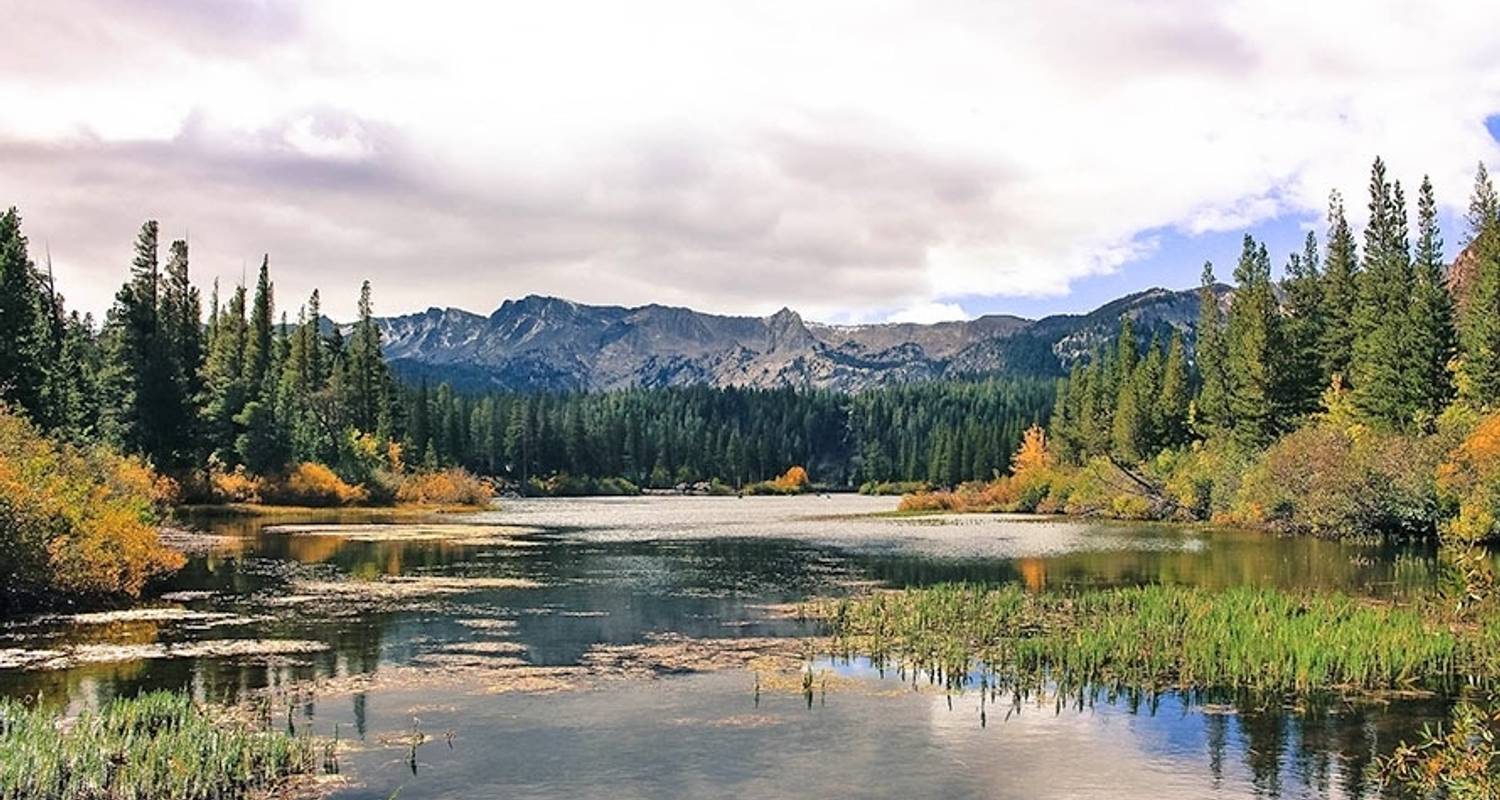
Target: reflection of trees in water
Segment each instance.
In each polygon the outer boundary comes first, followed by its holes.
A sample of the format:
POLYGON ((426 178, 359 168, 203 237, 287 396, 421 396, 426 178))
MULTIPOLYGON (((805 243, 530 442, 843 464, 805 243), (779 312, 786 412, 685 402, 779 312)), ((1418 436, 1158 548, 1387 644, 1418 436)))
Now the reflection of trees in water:
POLYGON ((1418 543, 1362 545, 1303 537, 1297 538, 1224 531, 1203 535, 1200 547, 1187 547, 1188 539, 1163 542, 1161 535, 1141 546, 1169 544, 1175 549, 1138 550, 1112 549, 1013 559, 939 559, 903 554, 851 554, 847 556, 872 577, 895 586, 920 586, 946 582, 1017 582, 1032 590, 1165 583, 1220 588, 1251 584, 1301 589, 1325 589, 1386 595, 1428 588, 1436 583, 1436 557, 1430 546, 1418 543))
POLYGON ((1204 706, 1207 763, 1215 788, 1223 786, 1231 741, 1235 741, 1257 797, 1281 797, 1292 787, 1303 787, 1315 796, 1328 796, 1336 780, 1343 795, 1352 798, 1371 797, 1374 790, 1368 774, 1375 757, 1388 755, 1401 739, 1411 740, 1425 725, 1444 721, 1450 702, 1438 698, 1397 700, 1387 704, 1364 704, 1335 699, 1305 701, 1294 708, 1286 706, 1283 698, 1259 698, 1246 694, 1225 703, 1204 706))

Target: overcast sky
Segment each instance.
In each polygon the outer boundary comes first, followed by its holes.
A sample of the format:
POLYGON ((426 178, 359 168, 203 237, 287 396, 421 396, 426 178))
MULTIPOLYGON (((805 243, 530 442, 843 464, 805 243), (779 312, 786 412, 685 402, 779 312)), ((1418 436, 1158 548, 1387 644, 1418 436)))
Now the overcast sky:
POLYGON ((381 314, 452 305, 487 314, 505 298, 540 292, 598 304, 672 303, 719 312, 767 313, 786 304, 820 320, 937 319, 1004 310, 1028 315, 1088 307, 1130 288, 1192 285, 1205 256, 1219 260, 1223 276, 1245 229, 1288 244, 1321 220, 1330 188, 1342 188, 1358 213, 1370 159, 1379 152, 1409 187, 1430 172, 1448 215, 1465 205, 1476 161, 1500 164, 1500 2, 934 2, 710 2, 448 2, 145 0, 10 0, 0 55, 0 203, 19 205, 39 261, 46 244, 71 304, 100 312, 124 276, 139 223, 156 217, 167 237, 189 236, 197 280, 234 282, 269 252, 280 305, 292 311, 316 285, 330 314, 348 316, 360 279, 371 279, 381 314))

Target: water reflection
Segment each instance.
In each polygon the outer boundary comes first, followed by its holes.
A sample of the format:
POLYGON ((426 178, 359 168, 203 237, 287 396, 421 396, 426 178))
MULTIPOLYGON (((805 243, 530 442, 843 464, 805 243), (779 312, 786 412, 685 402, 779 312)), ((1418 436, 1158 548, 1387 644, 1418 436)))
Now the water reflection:
MULTIPOLYGON (((529 665, 575 665, 595 646, 636 644, 657 633, 703 638, 802 635, 810 628, 773 610, 780 605, 871 583, 904 586, 961 580, 1020 583, 1034 590, 1163 582, 1219 587, 1246 583, 1391 595, 1428 587, 1435 581, 1435 554, 1423 545, 1358 545, 1160 526, 1095 526, 984 519, 949 525, 843 518, 837 513, 878 509, 888 500, 789 501, 529 501, 470 521, 537 528, 522 547, 510 542, 277 534, 273 525, 449 522, 369 513, 190 520, 221 537, 164 587, 172 606, 236 616, 231 623, 139 618, 97 624, 35 616, 4 621, 0 649, 66 648, 79 644, 144 645, 227 638, 309 640, 328 649, 275 657, 160 658, 85 664, 62 670, 0 670, 0 694, 36 695, 78 706, 153 687, 183 688, 201 700, 232 701, 260 690, 413 665, 456 644, 514 643, 529 665), (527 578, 537 588, 483 588, 395 604, 351 599, 282 604, 303 582, 386 577, 527 578)), ((788 796, 856 789, 865 796, 950 796, 1363 797, 1369 759, 1447 711, 1442 700, 1364 706, 1333 702, 1296 709, 1241 698, 1157 697, 1152 703, 1102 702, 1080 709, 992 704, 979 692, 945 695, 868 675, 872 689, 835 692, 811 709, 799 694, 769 691, 758 706, 753 676, 732 672, 557 695, 476 695, 464 686, 408 694, 388 687, 299 702, 294 716, 324 733, 337 723, 364 739, 406 729, 417 712, 428 730, 457 730, 456 749, 427 748, 416 780, 403 760, 379 746, 350 756, 363 783, 346 796, 386 798, 400 784, 403 798, 596 794, 605 786, 612 796, 788 796)))

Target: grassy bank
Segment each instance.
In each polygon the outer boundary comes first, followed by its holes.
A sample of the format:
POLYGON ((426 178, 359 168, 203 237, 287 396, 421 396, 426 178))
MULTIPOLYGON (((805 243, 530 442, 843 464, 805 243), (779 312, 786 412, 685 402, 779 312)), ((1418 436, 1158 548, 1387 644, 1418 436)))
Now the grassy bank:
POLYGON ((201 708, 181 694, 151 693, 132 699, 121 699, 65 723, 54 710, 32 708, 10 700, 0 700, 0 800, 129 800, 157 798, 180 800, 230 800, 266 796, 288 787, 295 780, 334 767, 334 745, 307 737, 262 730, 218 712, 201 708))
POLYGON ((1469 623, 1450 618, 1438 605, 1401 607, 1335 595, 1299 595, 1270 589, 1242 588, 1220 591, 1164 586, 1088 591, 1077 595, 1032 594, 1015 587, 948 585, 815 603, 810 613, 829 622, 839 651, 942 674, 959 683, 975 669, 985 670, 991 683, 1025 689, 1054 685, 1064 692, 1099 686, 1139 689, 1233 689, 1301 693, 1324 690, 1371 691, 1445 688, 1464 678, 1491 678, 1500 673, 1500 619, 1469 623))

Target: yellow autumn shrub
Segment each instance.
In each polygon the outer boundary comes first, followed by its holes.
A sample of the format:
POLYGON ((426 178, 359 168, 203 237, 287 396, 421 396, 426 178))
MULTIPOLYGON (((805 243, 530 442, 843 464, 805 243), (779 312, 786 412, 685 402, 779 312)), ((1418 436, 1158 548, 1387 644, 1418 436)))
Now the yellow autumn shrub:
POLYGON ((174 500, 175 484, 156 475, 145 463, 99 447, 83 449, 49 440, 21 415, 0 406, 0 607, 36 605, 64 600, 100 600, 118 596, 137 597, 150 580, 180 568, 184 557, 160 543, 156 527, 158 509, 174 500))
POLYGON ((317 506, 344 506, 361 504, 369 500, 369 492, 361 485, 346 482, 324 464, 305 462, 298 465, 280 480, 268 481, 262 495, 267 502, 288 505, 317 506))
POLYGON ((396 500, 402 503, 422 505, 482 505, 488 503, 493 495, 490 485, 462 468, 452 468, 404 476, 396 492, 396 500))
POLYGON ((1479 542, 1500 539, 1500 413, 1484 419, 1447 457, 1437 470, 1437 487, 1443 500, 1456 508, 1456 515, 1444 524, 1442 532, 1445 537, 1464 542, 1479 542))

